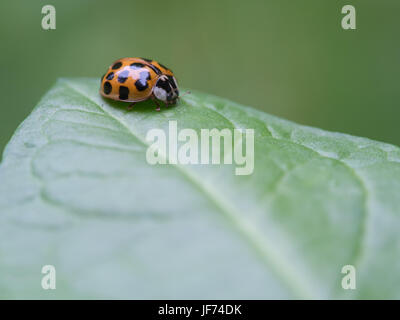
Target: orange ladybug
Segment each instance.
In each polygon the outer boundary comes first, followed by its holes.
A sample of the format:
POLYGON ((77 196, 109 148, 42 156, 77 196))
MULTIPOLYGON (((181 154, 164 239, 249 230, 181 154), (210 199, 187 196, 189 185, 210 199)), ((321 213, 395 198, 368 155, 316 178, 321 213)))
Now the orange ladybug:
POLYGON ((153 60, 142 58, 132 58, 129 57, 116 60, 103 76, 101 80, 100 94, 107 98, 120 101, 131 102, 130 108, 136 103, 151 98, 157 105, 157 112, 160 108, 157 99, 162 101, 167 105, 174 105, 179 97, 179 91, 177 82, 172 71, 160 63, 153 60))

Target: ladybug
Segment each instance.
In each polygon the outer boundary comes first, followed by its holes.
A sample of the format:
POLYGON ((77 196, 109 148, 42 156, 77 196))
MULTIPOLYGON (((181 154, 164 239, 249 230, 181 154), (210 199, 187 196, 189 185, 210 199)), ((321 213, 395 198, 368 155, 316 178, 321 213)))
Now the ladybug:
POLYGON ((153 60, 142 58, 134 58, 129 57, 119 59, 111 65, 101 79, 100 94, 107 98, 120 101, 131 102, 128 108, 132 108, 135 103, 149 99, 153 100, 157 106, 157 111, 160 111, 160 106, 157 99, 163 101, 167 106, 174 105, 179 97, 179 92, 177 82, 172 71, 160 63, 153 60))

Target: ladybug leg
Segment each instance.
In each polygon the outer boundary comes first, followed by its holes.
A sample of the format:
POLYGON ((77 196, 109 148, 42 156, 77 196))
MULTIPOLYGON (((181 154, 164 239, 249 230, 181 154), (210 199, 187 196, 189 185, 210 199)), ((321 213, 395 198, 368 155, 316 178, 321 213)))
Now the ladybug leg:
POLYGON ((132 102, 131 105, 130 103, 128 107, 127 105, 127 110, 129 111, 133 109, 133 106, 138 102, 132 102))
POLYGON ((158 102, 154 96, 152 94, 151 98, 156 105, 157 106, 156 111, 160 111, 160 106, 158 102))

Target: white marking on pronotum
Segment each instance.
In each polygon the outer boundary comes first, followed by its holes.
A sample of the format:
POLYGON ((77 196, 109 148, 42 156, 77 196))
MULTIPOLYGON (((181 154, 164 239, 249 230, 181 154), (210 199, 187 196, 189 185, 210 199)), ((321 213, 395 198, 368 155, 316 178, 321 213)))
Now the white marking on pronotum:
POLYGON ((166 101, 167 99, 167 92, 163 89, 159 87, 155 86, 153 90, 153 92, 156 98, 162 101, 166 101))

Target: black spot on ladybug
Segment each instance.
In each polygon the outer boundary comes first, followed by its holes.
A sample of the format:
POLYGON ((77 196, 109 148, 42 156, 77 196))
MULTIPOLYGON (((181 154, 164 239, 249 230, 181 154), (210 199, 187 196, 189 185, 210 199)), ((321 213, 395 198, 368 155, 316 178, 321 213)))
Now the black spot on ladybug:
POLYGON ((123 83, 126 81, 129 75, 129 71, 128 70, 124 70, 118 74, 118 82, 123 83))
POLYGON ((147 71, 142 71, 139 73, 139 77, 140 77, 135 83, 136 88, 140 91, 143 91, 148 88, 148 84, 147 81, 151 79, 150 73, 147 71))
POLYGON ((114 78, 114 74, 115 73, 111 72, 107 75, 106 79, 108 80, 112 80, 114 78))
POLYGON ((171 91, 171 87, 168 80, 164 80, 160 79, 157 83, 156 85, 164 90, 168 93, 172 92, 171 91))
POLYGON ((112 90, 112 84, 111 86, 110 82, 106 81, 103 86, 103 91, 105 94, 109 94, 112 90))
POLYGON ((121 67, 122 65, 122 63, 120 62, 118 62, 116 63, 112 66, 113 71, 114 70, 115 70, 121 67))
POLYGON ((174 80, 172 76, 167 76, 171 85, 175 90, 177 87, 174 80))
POLYGON ((148 67, 150 67, 157 75, 161 75, 162 73, 162 72, 159 68, 152 64, 149 64, 148 67))
POLYGON ((148 84, 146 80, 142 79, 140 79, 135 82, 135 85, 138 91, 143 91, 147 89, 148 88, 148 84))
POLYGON ((131 64, 130 63, 130 67, 133 69, 139 69, 144 67, 145 65, 141 63, 136 62, 131 64))
POLYGON ((129 90, 128 88, 124 86, 120 86, 119 91, 119 99, 122 100, 127 100, 129 95, 129 90))
POLYGON ((153 60, 145 58, 139 58, 147 62, 151 63, 153 60))

